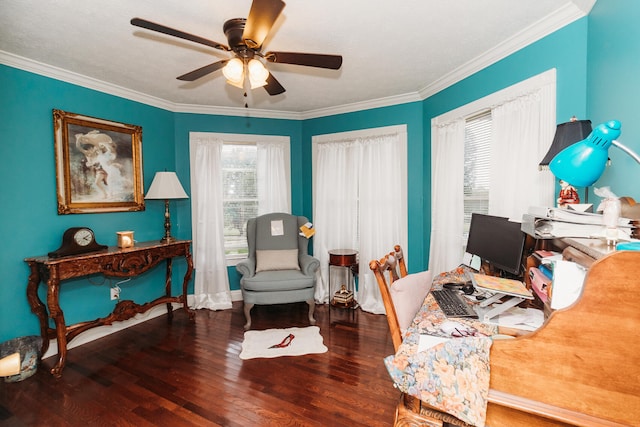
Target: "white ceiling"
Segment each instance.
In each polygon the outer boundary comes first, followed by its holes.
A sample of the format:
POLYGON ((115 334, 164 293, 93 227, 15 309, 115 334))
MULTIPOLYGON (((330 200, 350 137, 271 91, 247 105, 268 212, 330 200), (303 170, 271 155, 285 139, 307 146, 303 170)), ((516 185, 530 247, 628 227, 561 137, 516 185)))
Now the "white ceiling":
MULTIPOLYGON (((253 90, 247 95, 250 109, 268 114, 319 116, 327 112, 345 111, 422 99, 508 55, 528 44, 589 13, 596 0, 285 0, 287 5, 264 44, 265 50, 341 54, 344 58, 342 68, 337 71, 283 64, 266 64, 287 92, 271 97, 262 89, 253 90)), ((247 16, 252 0, 47 0, 0 0, 0 62, 12 66, 176 111, 209 112, 237 111, 244 106, 243 91, 227 84, 220 71, 193 82, 178 81, 175 77, 231 55, 222 51, 132 26, 129 19, 139 17, 222 43, 228 44, 221 27, 227 19, 247 16)))

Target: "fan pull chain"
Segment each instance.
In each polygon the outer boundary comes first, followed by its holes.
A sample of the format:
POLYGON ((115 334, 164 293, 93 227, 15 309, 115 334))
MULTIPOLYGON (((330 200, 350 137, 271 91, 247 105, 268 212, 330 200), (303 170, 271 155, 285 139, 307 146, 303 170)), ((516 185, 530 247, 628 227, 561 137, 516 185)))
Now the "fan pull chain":
POLYGON ((245 91, 244 93, 245 103, 244 107, 247 108, 248 108, 248 104, 246 99, 247 97, 247 92, 245 91))

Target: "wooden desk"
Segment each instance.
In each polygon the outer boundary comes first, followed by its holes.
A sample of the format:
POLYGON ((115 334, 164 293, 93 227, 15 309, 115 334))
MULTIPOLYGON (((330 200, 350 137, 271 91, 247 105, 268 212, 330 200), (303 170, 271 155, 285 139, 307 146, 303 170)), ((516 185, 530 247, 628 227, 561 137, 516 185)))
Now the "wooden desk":
POLYGON ((568 425, 593 426, 618 426, 637 425, 640 414, 640 343, 637 339, 637 329, 640 324, 640 295, 637 291, 637 283, 640 276, 640 252, 620 251, 602 257, 593 263, 587 273, 581 297, 574 305, 562 310, 554 311, 544 325, 534 333, 513 340, 495 341, 490 354, 491 378, 487 416, 487 425, 493 427, 568 425))
MULTIPOLYGON (((490 379, 486 420, 486 427, 570 426, 636 426, 640 417, 640 341, 636 338, 640 317, 640 295, 637 291, 637 283, 640 276, 640 251, 618 251, 603 256, 592 264, 587 273, 581 298, 568 308, 554 311, 542 326, 534 332, 513 339, 493 341, 490 351, 490 379)), ((398 408, 397 425, 433 425, 433 407, 424 404, 417 398, 404 393, 398 408)))
POLYGON ((33 257, 25 259, 30 269, 30 274, 27 289, 27 297, 33 312, 38 316, 43 340, 42 355, 46 352, 49 346, 49 340, 56 337, 58 349, 58 360, 50 372, 56 377, 60 377, 65 364, 68 342, 81 333, 98 326, 109 325, 116 321, 122 321, 144 312, 159 304, 166 304, 170 321, 172 317, 172 303, 181 303, 192 321, 195 314, 187 305, 187 285, 192 276, 193 266, 190 250, 191 241, 183 240, 164 244, 158 241, 138 243, 134 247, 122 249, 117 247, 111 247, 103 251, 59 258, 51 258, 47 256, 33 257), (67 326, 59 302, 59 289, 63 280, 99 273, 109 277, 131 277, 140 275, 155 266, 166 259, 165 295, 145 304, 139 305, 130 300, 119 301, 109 316, 67 326), (185 257, 187 264, 187 271, 183 279, 182 294, 177 296, 171 296, 172 258, 185 257), (38 296, 38 286, 42 281, 47 284, 47 305, 45 306, 38 296), (55 328, 49 328, 47 319, 47 313, 55 322, 55 328))

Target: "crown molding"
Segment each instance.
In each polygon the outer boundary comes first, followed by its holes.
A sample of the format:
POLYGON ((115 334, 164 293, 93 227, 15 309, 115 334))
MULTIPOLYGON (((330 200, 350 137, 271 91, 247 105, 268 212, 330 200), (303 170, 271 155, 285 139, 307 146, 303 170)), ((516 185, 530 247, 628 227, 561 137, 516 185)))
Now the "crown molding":
POLYGON ((57 67, 39 62, 12 54, 4 51, 0 51, 0 63, 29 72, 94 90, 160 108, 172 111, 173 104, 165 100, 113 84, 79 74, 57 67))
POLYGON ((276 110, 269 110, 249 108, 231 107, 212 106, 192 104, 173 104, 171 111, 182 113, 188 113, 214 115, 241 117, 262 118, 300 120, 302 120, 301 113, 276 110))
POLYGON ((596 0, 583 0, 580 6, 570 3, 526 28, 519 33, 472 60, 466 63, 442 78, 419 90, 420 98, 425 99, 496 63, 514 53, 577 20, 586 16, 596 0), (588 1, 592 6, 587 8, 588 1))
POLYGON ((423 100, 491 65, 534 42, 587 15, 596 0, 573 0, 573 2, 533 24, 516 35, 458 68, 449 74, 416 92, 369 100, 320 109, 298 112, 231 107, 212 106, 175 103, 116 85, 6 52, 0 50, 0 63, 26 71, 83 87, 177 113, 186 113, 263 118, 298 120, 304 120, 391 106, 423 100))
POLYGON ((347 113, 372 109, 376 108, 385 107, 413 102, 421 101, 422 99, 417 91, 413 93, 409 93, 359 102, 321 109, 311 110, 301 113, 302 119, 309 119, 347 113))

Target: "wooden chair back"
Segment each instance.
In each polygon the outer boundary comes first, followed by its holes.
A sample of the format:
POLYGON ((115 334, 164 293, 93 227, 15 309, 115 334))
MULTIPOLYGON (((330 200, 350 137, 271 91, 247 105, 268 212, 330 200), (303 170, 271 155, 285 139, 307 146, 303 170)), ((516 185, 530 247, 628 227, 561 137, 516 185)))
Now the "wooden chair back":
MULTIPOLYGON (((368 264, 375 276, 380 290, 395 351, 397 351, 402 342, 402 333, 399 323, 394 303, 391 296, 391 288, 395 281, 408 275, 402 248, 396 244, 393 251, 378 260, 373 260, 368 264)), ((395 427, 413 425, 438 426, 449 425, 467 427, 473 427, 451 415, 440 411, 412 396, 403 393, 397 408, 394 424, 395 427)))
POLYGON ((407 276, 407 269, 402 250, 399 245, 395 245, 393 251, 378 260, 373 260, 368 264, 375 276, 379 287, 386 313, 387 319, 393 342, 394 348, 397 351, 402 341, 402 334, 395 308, 390 292, 390 288, 397 279, 407 276))

